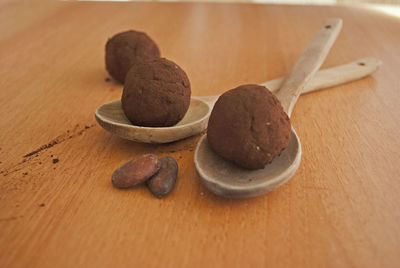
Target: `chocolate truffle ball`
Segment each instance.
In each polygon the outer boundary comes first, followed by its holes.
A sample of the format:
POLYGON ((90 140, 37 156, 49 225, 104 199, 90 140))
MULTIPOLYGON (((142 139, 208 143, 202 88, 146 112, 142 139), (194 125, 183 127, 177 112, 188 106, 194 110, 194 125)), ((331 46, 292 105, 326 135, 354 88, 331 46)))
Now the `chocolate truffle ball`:
POLYGON ((178 65, 171 61, 163 58, 157 58, 139 65, 134 65, 129 71, 126 78, 121 101, 123 110, 128 119, 135 125, 151 127, 165 127, 174 125, 182 119, 189 108, 191 91, 189 79, 186 74, 178 65))
POLYGON ((214 152, 223 158, 232 162, 241 167, 248 169, 260 169, 272 161, 275 156, 279 155, 282 150, 288 146, 291 130, 290 120, 284 111, 279 101, 266 87, 258 85, 243 85, 226 92, 220 96, 215 105, 210 116, 208 127, 207 136, 210 147, 214 152))
POLYGON ((131 66, 156 57, 160 57, 160 52, 155 42, 145 33, 131 30, 126 32, 118 33, 106 42, 106 54, 105 58, 106 64, 106 68, 110 75, 116 80, 122 83, 125 83, 125 77, 131 66))

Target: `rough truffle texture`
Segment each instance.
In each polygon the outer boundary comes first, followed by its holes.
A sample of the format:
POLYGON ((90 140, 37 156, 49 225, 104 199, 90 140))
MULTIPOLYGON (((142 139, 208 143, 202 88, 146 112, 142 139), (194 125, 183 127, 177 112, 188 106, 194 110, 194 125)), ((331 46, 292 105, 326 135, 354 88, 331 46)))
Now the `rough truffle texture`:
POLYGON ((223 158, 232 162, 241 167, 249 169, 260 169, 272 161, 275 156, 279 155, 282 150, 288 146, 291 132, 291 124, 279 101, 267 88, 257 85, 243 85, 228 91, 220 96, 211 113, 208 125, 207 138, 210 146, 214 152, 223 158))
POLYGON ((146 61, 155 57, 159 57, 160 53, 159 49, 153 40, 145 33, 131 30, 117 34, 107 41, 106 48, 106 55, 105 59, 106 63, 106 68, 110 75, 119 82, 124 83, 126 75, 130 68, 134 65, 146 61))
POLYGON ((121 100, 124 113, 127 117, 134 125, 152 127, 165 127, 174 125, 182 119, 189 108, 191 91, 189 79, 184 71, 177 65, 173 62, 163 58, 158 58, 144 63, 140 65, 136 65, 131 68, 127 75, 121 100))

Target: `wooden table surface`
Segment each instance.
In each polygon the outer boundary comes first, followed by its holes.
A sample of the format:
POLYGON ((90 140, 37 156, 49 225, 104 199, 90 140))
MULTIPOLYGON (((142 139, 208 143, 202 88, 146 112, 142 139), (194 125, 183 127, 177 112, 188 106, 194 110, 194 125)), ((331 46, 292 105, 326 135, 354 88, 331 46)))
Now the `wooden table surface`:
POLYGON ((101 3, 36 1, 1 1, 0 6, 0 174, 0 267, 398 267, 400 260, 400 140, 398 136, 400 129, 400 19, 362 8, 255 5, 247 4, 143 3, 101 3), (147 32, 158 44, 164 57, 174 60, 186 71, 191 81, 193 96, 219 94, 243 83, 260 83, 286 74, 310 41, 322 21, 328 17, 342 17, 344 24, 343 29, 323 67, 335 66, 368 56, 383 59, 384 65, 372 76, 362 80, 300 97, 291 120, 303 144, 303 155, 301 165, 295 176, 282 187, 264 196, 243 200, 232 200, 215 196, 202 185, 196 172, 193 160, 194 149, 200 136, 165 145, 141 144, 121 139, 103 130, 95 121, 94 110, 104 102, 120 98, 122 86, 104 79, 108 77, 104 65, 104 48, 107 38, 120 31, 135 29, 147 32), (179 175, 176 187, 170 196, 161 200, 153 197, 145 187, 122 191, 111 187, 111 174, 121 164, 143 153, 174 156, 179 162, 179 175))

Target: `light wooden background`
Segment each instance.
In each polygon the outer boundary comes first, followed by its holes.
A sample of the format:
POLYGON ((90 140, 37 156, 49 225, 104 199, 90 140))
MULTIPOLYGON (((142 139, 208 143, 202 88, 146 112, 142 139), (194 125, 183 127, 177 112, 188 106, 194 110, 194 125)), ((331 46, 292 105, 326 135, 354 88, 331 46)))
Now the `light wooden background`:
POLYGON ((398 267, 400 260, 400 140, 398 136, 400 132, 400 20, 359 8, 333 7, 306 7, 234 4, 156 3, 101 3, 36 1, 1 1, 0 7, 0 267, 398 267), (334 16, 344 18, 344 28, 323 67, 329 67, 367 56, 381 58, 385 64, 374 76, 353 83, 300 97, 292 117, 292 122, 302 142, 304 152, 300 168, 295 176, 284 186, 264 196, 246 200, 230 200, 215 196, 201 185, 193 163, 193 151, 199 136, 167 145, 148 145, 123 140, 106 132, 96 124, 93 112, 101 103, 120 98, 122 86, 105 80, 104 47, 107 38, 120 31, 134 29, 145 31, 159 44, 163 56, 173 60, 186 70, 191 81, 193 95, 218 94, 243 83, 257 83, 285 75, 311 39, 323 19, 334 16), (175 191, 163 200, 156 199, 144 187, 123 191, 113 188, 110 181, 113 170, 128 160, 143 153, 174 156, 179 162, 179 176, 175 191), (43 146, 40 152, 24 157, 43 146))

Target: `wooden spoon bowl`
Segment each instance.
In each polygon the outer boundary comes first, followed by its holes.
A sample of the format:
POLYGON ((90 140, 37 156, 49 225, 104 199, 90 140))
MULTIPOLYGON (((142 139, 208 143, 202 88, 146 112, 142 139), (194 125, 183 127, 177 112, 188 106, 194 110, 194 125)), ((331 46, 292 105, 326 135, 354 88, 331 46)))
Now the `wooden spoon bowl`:
POLYGON ((213 102, 208 102, 206 101, 212 97, 192 97, 189 108, 183 119, 178 124, 171 127, 143 127, 134 125, 128 120, 123 111, 121 105, 121 101, 117 100, 106 103, 97 108, 95 112, 95 116, 98 123, 106 130, 117 135, 122 138, 135 141, 149 143, 166 143, 182 139, 194 135, 194 133, 201 133, 207 126, 208 119, 212 109, 213 102))
POLYGON ((195 151, 194 160, 196 164, 196 168, 203 182, 207 188, 216 194, 221 196, 235 198, 245 198, 252 197, 264 194, 282 185, 294 175, 300 165, 302 152, 300 140, 292 127, 291 138, 288 147, 283 150, 280 155, 274 158, 274 160, 263 169, 255 170, 247 170, 239 167, 227 161, 220 157, 212 151, 208 144, 206 134, 201 138, 195 151))

